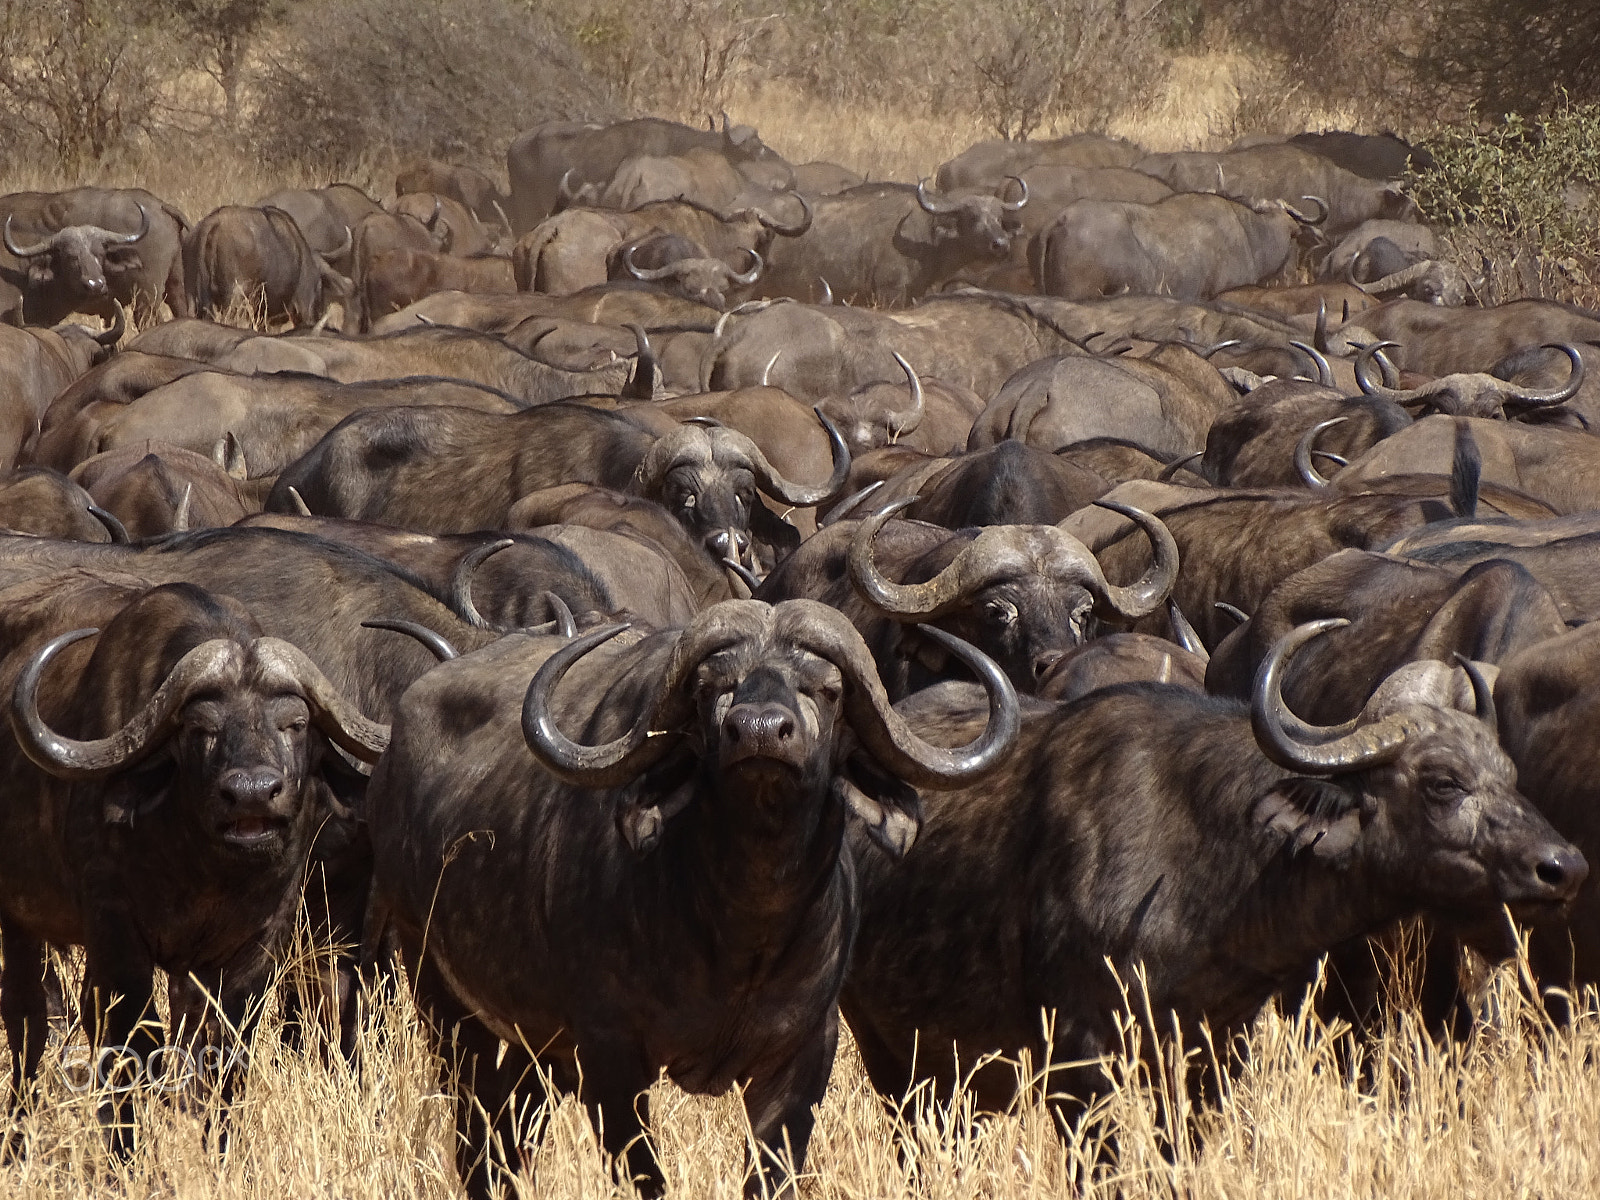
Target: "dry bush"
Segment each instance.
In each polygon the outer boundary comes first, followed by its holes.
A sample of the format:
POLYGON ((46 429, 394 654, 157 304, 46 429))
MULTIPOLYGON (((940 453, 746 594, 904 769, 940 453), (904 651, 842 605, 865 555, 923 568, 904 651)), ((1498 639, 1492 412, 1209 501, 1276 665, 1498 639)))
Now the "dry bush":
POLYGON ((587 119, 612 115, 612 104, 560 31, 547 19, 513 0, 481 0, 466 10, 454 0, 411 0, 399 5, 382 0, 333 0, 299 7, 266 57, 256 91, 251 131, 254 149, 271 162, 308 164, 340 173, 375 150, 422 154, 479 164, 498 163, 513 132, 549 118, 587 119))

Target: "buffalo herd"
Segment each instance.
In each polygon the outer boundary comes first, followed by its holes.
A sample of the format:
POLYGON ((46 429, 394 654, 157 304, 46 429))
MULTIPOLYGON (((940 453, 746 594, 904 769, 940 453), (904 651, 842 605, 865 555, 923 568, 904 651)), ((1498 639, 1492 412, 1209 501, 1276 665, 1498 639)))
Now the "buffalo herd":
MULTIPOLYGON (((622 1173, 651 1195, 664 1188, 642 1095, 663 1071, 691 1093, 741 1088, 753 1135, 746 1189, 780 1187, 800 1168, 845 1020, 875 1088, 892 1103, 920 1083, 1002 1110, 1016 1096, 1018 1057, 1055 1064, 1051 1100, 1068 1123, 1102 1093, 1129 1003, 1158 1040, 1236 1035, 1275 997, 1365 1024, 1383 1014, 1387 967, 1368 941, 1416 920, 1428 930, 1424 1014, 1440 1038, 1476 1017, 1458 958, 1515 954, 1520 924, 1553 1007, 1600 978, 1600 904, 1585 861, 1600 845, 1600 494, 1600 313, 1533 297, 1490 305, 1486 281, 1444 253, 1404 186, 1432 160, 1392 135, 1316 134, 1168 154, 1096 134, 974 145, 919 181, 867 181, 832 163, 792 163, 727 118, 707 130, 656 120, 540 125, 510 144, 508 194, 479 172, 431 160, 407 166, 385 204, 348 184, 280 191, 191 220, 148 191, 93 188, 0 196, 0 686, 10 717, 0 741, 0 1012, 12 1061, 11 1105, 34 1104, 41 1059, 62 1028, 50 948, 83 948, 83 1026, 93 1045, 149 1056, 168 1039, 247 1034, 301 919, 334 949, 314 1018, 354 1054, 364 981, 403 981, 429 1027, 455 1107, 458 1168, 473 1197, 499 1190, 548 1088, 580 1095, 622 1173), (158 970, 167 980, 170 1032, 153 1016, 158 970), (1326 958, 1337 987, 1307 990, 1326 958)), ((110 1088, 100 1108, 114 1150, 135 1148, 134 1094, 110 1088)))

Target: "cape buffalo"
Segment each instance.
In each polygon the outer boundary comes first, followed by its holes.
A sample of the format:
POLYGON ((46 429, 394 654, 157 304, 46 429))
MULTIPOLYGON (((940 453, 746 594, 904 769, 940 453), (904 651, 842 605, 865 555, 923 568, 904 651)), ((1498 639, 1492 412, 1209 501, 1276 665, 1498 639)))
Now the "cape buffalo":
POLYGON ((581 1095, 609 1153, 654 1197, 665 1181, 641 1132, 648 1119, 643 1092, 663 1069, 688 1092, 718 1094, 741 1082, 757 1155, 755 1187, 792 1186, 785 1174, 802 1167, 817 1105, 828 1083, 837 1035, 835 1000, 851 954, 856 891, 843 833, 852 814, 893 854, 904 853, 916 838, 918 819, 907 785, 943 789, 985 776, 1000 764, 1017 729, 1017 699, 1002 674, 978 652, 946 635, 944 643, 977 670, 991 696, 991 721, 962 748, 943 750, 912 737, 889 704, 864 646, 844 617, 814 602, 727 601, 704 612, 686 629, 622 643, 617 625, 568 641, 515 637, 438 667, 406 694, 390 750, 374 774, 370 795, 379 892, 414 968, 418 997, 432 1018, 456 1098, 459 1167, 472 1197, 488 1197, 503 1158, 526 1136, 519 1114, 544 1098, 544 1079, 581 1095))
MULTIPOLYGON (((330 255, 314 252, 292 216, 281 209, 223 206, 201 220, 184 245, 184 269, 199 317, 210 317, 236 303, 258 306, 264 321, 288 319, 294 325, 309 326, 319 318, 332 301, 350 297, 352 282, 329 266, 330 255)), ((351 236, 347 227, 341 253, 349 252, 351 236)))

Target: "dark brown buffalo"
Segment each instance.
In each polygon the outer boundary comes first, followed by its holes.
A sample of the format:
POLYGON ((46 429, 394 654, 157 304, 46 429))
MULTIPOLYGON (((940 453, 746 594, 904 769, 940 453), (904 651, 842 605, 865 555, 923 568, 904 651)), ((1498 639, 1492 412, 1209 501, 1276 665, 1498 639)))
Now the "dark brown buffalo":
POLYGON ((1168 684, 1204 694, 1207 659, 1166 639, 1138 633, 1115 632, 1101 636, 1073 648, 1057 660, 1037 685, 1036 694, 1044 699, 1069 703, 1100 689, 1123 683, 1151 683, 1168 684))
POLYGON ((198 371, 154 389, 125 404, 91 404, 38 439, 33 451, 36 462, 68 471, 95 454, 154 441, 169 442, 208 456, 220 440, 233 438, 251 477, 271 476, 312 449, 325 434, 353 412, 371 408, 448 405, 505 415, 519 410, 519 403, 504 393, 461 380, 417 377, 346 384, 316 376, 288 374, 242 375, 198 371))
MULTIPOLYGON (((373 723, 292 643, 266 636, 243 607, 185 583, 148 589, 137 579, 73 570, 9 588, 0 607, 6 649, 0 679, 10 700, 10 727, 0 745, 4 835, 0 837, 0 930, 7 948, 0 1005, 13 1064, 13 1095, 27 1096, 49 1033, 43 977, 46 947, 84 946, 83 1013, 91 1045, 146 1061, 162 1043, 151 990, 155 969, 206 993, 232 1028, 247 1037, 279 951, 293 930, 305 868, 319 826, 338 805, 317 773, 330 743, 367 763, 376 760, 387 742, 388 728, 373 723)), ((106 1101, 102 1113, 118 1150, 133 1149, 132 1096, 125 1094, 106 1101)), ((207 1014, 198 1007, 170 1014, 191 1036, 207 1014)))
POLYGON ((736 270, 722 259, 709 255, 699 246, 679 235, 656 233, 637 240, 627 240, 613 247, 607 258, 607 277, 612 280, 631 279, 657 286, 667 293, 720 311, 727 309, 729 293, 741 293, 757 281, 764 266, 761 256, 753 250, 741 256, 743 270, 736 270))
POLYGON ((361 189, 349 184, 335 184, 319 189, 281 189, 255 202, 257 208, 278 208, 292 216, 312 250, 342 275, 352 275, 354 263, 353 232, 364 218, 382 212, 381 206, 361 189))
POLYGON ((757 489, 788 505, 809 507, 838 494, 848 473, 849 455, 835 429, 827 425, 834 454, 833 476, 819 487, 792 482, 779 475, 750 438, 729 429, 686 424, 657 439, 621 415, 570 404, 556 404, 505 416, 439 407, 357 413, 340 423, 314 448, 282 472, 266 507, 272 511, 295 511, 287 490, 293 486, 315 514, 381 521, 420 531, 446 533, 502 528, 513 503, 534 491, 567 483, 591 483, 657 500, 718 557, 745 554, 752 536, 774 547, 788 547, 798 535, 757 499, 757 489))
POLYGON ((904 475, 892 477, 872 503, 877 507, 905 494, 918 497, 905 516, 955 529, 993 525, 1053 525, 1104 495, 1111 485, 1101 475, 1066 458, 1008 439, 988 449, 968 453, 952 460, 934 460, 907 468, 904 475))
POLYGON ((1312 453, 1336 454, 1348 461, 1411 423, 1411 416, 1402 408, 1384 399, 1346 398, 1335 389, 1303 381, 1279 379, 1256 388, 1212 422, 1206 436, 1201 469, 1206 477, 1222 487, 1316 486, 1329 471, 1327 460, 1312 461, 1312 453))
POLYGON ((975 420, 968 442, 969 449, 985 449, 1010 438, 1050 451, 1085 440, 1102 437, 1126 439, 1161 453, 1179 455, 1202 449, 1211 423, 1236 405, 1237 395, 1222 376, 1201 354, 1186 346, 1167 344, 1153 347, 1148 354, 1097 356, 1079 354, 1041 359, 1013 375, 975 420))
POLYGON ((293 325, 308 326, 318 320, 332 301, 347 298, 353 289, 349 279, 330 267, 328 257, 313 250, 291 215, 281 209, 224 206, 203 217, 184 244, 184 272, 198 317, 210 318, 240 303, 259 312, 263 320, 289 320, 293 325))
POLYGON ((558 209, 565 182, 568 190, 609 183, 624 160, 641 155, 657 156, 678 155, 693 149, 712 150, 747 178, 778 189, 793 186, 792 171, 780 155, 765 145, 752 127, 724 125, 721 131, 701 130, 666 120, 643 118, 597 126, 552 120, 514 138, 507 152, 510 192, 509 210, 514 233, 525 233, 558 209))
POLYGON ((640 1095, 663 1068, 686 1091, 719 1094, 740 1083, 754 1137, 756 1187, 791 1186, 786 1172, 800 1169, 837 1043, 836 1001, 855 927, 854 873, 843 835, 852 814, 898 855, 916 839, 917 815, 904 782, 935 790, 986 776, 1001 763, 1017 725, 1017 700, 1002 675, 975 650, 947 639, 991 689, 991 721, 969 744, 948 751, 906 736, 855 630, 838 614, 817 603, 730 601, 702 613, 686 630, 615 642, 618 625, 566 642, 516 638, 442 666, 410 690, 370 792, 379 891, 414 965, 418 997, 435 1022, 456 1101, 459 1165, 471 1196, 487 1197, 519 1142, 521 1106, 543 1100, 545 1079, 582 1097, 607 1150, 650 1196, 662 1193, 664 1177, 642 1132, 649 1119, 640 1095))
POLYGON ((1059 658, 1093 634, 1095 617, 1114 625, 1142 618, 1162 607, 1178 573, 1177 548, 1159 521, 1131 508, 1126 512, 1148 532, 1154 551, 1154 563, 1142 578, 1126 589, 1109 584, 1090 552, 1053 525, 1002 525, 956 532, 917 521, 888 521, 909 502, 900 500, 859 521, 841 521, 809 539, 765 580, 756 598, 770 601, 803 597, 827 603, 850 619, 872 652, 891 698, 899 698, 948 675, 949 663, 940 645, 922 634, 932 626, 962 638, 990 655, 1020 691, 1033 691, 1059 658))
MULTIPOLYGON (((571 538, 573 528, 586 528, 625 537, 666 557, 682 576, 693 597, 695 610, 732 597, 727 569, 662 506, 644 498, 589 484, 566 484, 530 493, 511 506, 505 522, 507 530, 537 531, 548 537, 571 538)), ((657 628, 688 622, 657 622, 657 628)), ((635 587, 646 586, 645 579, 631 581, 635 587)), ((636 605, 633 610, 643 616, 645 611, 636 605)), ((671 599, 659 607, 671 607, 671 599)), ((670 570, 662 581, 670 581, 670 570)))
POLYGON ((389 210, 398 215, 406 216, 421 222, 435 242, 434 249, 461 257, 475 257, 503 252, 504 244, 493 228, 480 222, 465 205, 450 197, 428 193, 405 193, 389 203, 389 210))
POLYGON ((88 542, 127 542, 130 535, 115 516, 107 512, 85 489, 58 472, 47 468, 28 467, 0 475, 0 530, 48 538, 88 542))
POLYGON ((173 532, 230 525, 246 516, 251 508, 240 486, 245 471, 241 466, 238 479, 228 473, 225 454, 237 451, 237 443, 223 450, 224 462, 170 443, 152 440, 99 454, 75 466, 70 477, 87 491, 98 506, 116 516, 134 540, 173 532))
POLYGON ((936 183, 942 191, 966 187, 995 186, 1008 175, 1019 175, 1038 165, 1064 165, 1084 169, 1130 167, 1143 153, 1137 145, 1124 139, 1091 133, 1078 133, 1041 141, 991 140, 977 143, 938 167, 935 174, 936 183))
POLYGON ((935 455, 951 454, 965 447, 974 420, 984 408, 981 401, 969 389, 935 378, 924 380, 905 357, 896 351, 894 356, 906 377, 905 388, 889 380, 865 384, 841 396, 826 398, 817 406, 838 426, 854 457, 884 446, 903 445, 935 455))
POLYGON ((1253 611, 1249 621, 1223 641, 1211 658, 1206 677, 1207 690, 1217 695, 1248 696, 1259 667, 1286 632, 1309 621, 1339 616, 1349 623, 1309 647, 1284 674, 1282 688, 1293 709, 1317 724, 1335 725, 1353 719, 1384 679, 1409 662, 1427 660, 1454 662, 1457 654, 1483 664, 1496 664, 1537 643, 1564 633, 1567 627, 1552 597, 1527 571, 1512 562, 1488 561, 1464 573, 1357 550, 1345 550, 1282 580, 1253 611))
POLYGON ((210 369, 205 362, 132 350, 124 350, 88 371, 56 394, 36 421, 25 450, 28 460, 34 459, 39 441, 60 427, 71 422, 84 410, 97 405, 126 404, 148 392, 185 376, 210 369))
POLYGON ((57 193, 18 193, 0 198, 0 220, 4 225, 4 253, 0 253, 0 280, 22 291, 24 314, 29 324, 54 325, 76 311, 112 318, 114 301, 132 310, 139 321, 150 321, 164 299, 175 318, 191 315, 181 257, 182 240, 190 225, 182 213, 145 190, 84 187, 57 193))
MULTIPOLYGON (((1111 1085, 1101 1057, 1125 1050, 1123 1016, 1131 1005, 1153 1070, 1159 1046, 1228 1046, 1276 991, 1297 982, 1329 948, 1410 914, 1548 913, 1571 901, 1587 873, 1587 861, 1515 790, 1515 768, 1495 741, 1493 699, 1482 675, 1475 677, 1477 716, 1450 706, 1428 674, 1411 669, 1385 683, 1352 730, 1324 730, 1293 719, 1278 690, 1279 673, 1298 647, 1329 626, 1321 622, 1300 628, 1278 645, 1249 703, 1156 684, 1126 684, 1091 693, 1075 703, 1029 709, 1008 769, 978 786, 923 797, 925 818, 916 851, 900 864, 860 848, 863 919, 841 1003, 875 1088, 898 1099, 920 1078, 948 1097, 959 1075, 979 1110, 1005 1110, 1017 1092, 1016 1058, 1026 1051, 1067 1116, 1075 1115, 1111 1085)), ((901 705, 915 728, 942 741, 962 739, 981 716, 968 693, 946 687, 901 705)))
POLYGON ((1319 132, 1301 132, 1286 139, 1292 144, 1322 155, 1343 169, 1368 179, 1379 180, 1399 180, 1409 171, 1420 173, 1434 168, 1434 156, 1425 148, 1413 145, 1389 131, 1378 134, 1361 134, 1338 129, 1319 132))
POLYGON ((486 225, 497 224, 510 234, 510 221, 505 208, 507 199, 487 176, 472 168, 431 159, 421 159, 403 164, 396 177, 395 190, 397 196, 415 193, 434 193, 454 200, 466 207, 478 221, 486 225))
POLYGON ((513 293, 517 290, 509 258, 493 254, 471 257, 398 247, 379 251, 364 262, 358 302, 363 332, 370 330, 372 322, 404 308, 425 296, 442 291, 457 291, 473 293, 513 293))
POLYGON ((1191 456, 1160 453, 1130 440, 1113 438, 1092 438, 1059 447, 1054 452, 1056 456, 1097 474, 1113 485, 1135 479, 1171 481, 1187 487, 1205 487, 1209 482, 1191 456))
POLYGON ((774 242, 759 291, 766 295, 808 300, 822 296, 824 282, 840 300, 873 305, 902 305, 928 293, 972 263, 1004 260, 1021 228, 1018 213, 1028 202, 1028 189, 1003 182, 995 189, 946 196, 932 193, 923 185, 869 184, 814 201, 814 220, 805 235, 774 242))
POLYGON ((1600 339, 1600 316, 1588 310, 1549 300, 1523 299, 1492 307, 1452 309, 1410 299, 1393 300, 1363 312, 1353 324, 1383 340, 1399 344, 1388 354, 1399 368, 1436 377, 1456 372, 1488 372, 1504 358, 1516 352, 1548 343, 1570 342, 1576 344, 1600 339))
POLYGON ((1065 208, 1050 228, 1037 236, 1032 264, 1039 291, 1076 301, 1128 292, 1168 296, 1180 299, 1206 299, 1236 287, 1258 284, 1280 277, 1296 265, 1300 246, 1315 244, 1320 217, 1308 216, 1285 201, 1244 202, 1219 195, 1182 193, 1151 204, 1081 199, 1065 208))
POLYGON ((50 330, 0 325, 0 471, 15 467, 26 443, 35 433, 54 399, 108 357, 124 329, 121 319, 105 333, 95 333, 79 325, 69 324, 50 330))

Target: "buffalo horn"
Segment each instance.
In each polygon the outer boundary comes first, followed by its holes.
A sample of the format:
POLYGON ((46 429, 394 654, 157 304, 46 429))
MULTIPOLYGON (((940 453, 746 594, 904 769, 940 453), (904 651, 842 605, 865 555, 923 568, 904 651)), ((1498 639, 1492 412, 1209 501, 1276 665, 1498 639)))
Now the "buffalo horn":
POLYGON ((1330 211, 1327 202, 1318 196, 1310 195, 1303 195, 1300 199, 1315 204, 1319 210, 1319 215, 1315 217, 1308 217, 1293 207, 1285 203, 1285 211, 1301 224, 1312 226, 1320 226, 1327 218, 1330 211))
POLYGON ((1026 180, 1017 175, 1007 175, 996 189, 996 197, 1001 200, 1001 207, 1007 211, 1018 211, 1025 207, 1029 199, 1029 189, 1026 180), (1008 201, 1004 199, 1005 183, 1015 181, 1021 189, 1021 197, 1015 201, 1008 201))
POLYGON ((1167 602, 1167 609, 1170 627, 1176 642, 1187 651, 1204 660, 1209 661, 1209 653, 1198 633, 1182 612, 1176 601, 1170 598, 1167 602))
POLYGON ((637 322, 625 326, 633 333, 636 344, 636 365, 626 394, 633 399, 649 400, 654 398, 658 389, 658 369, 657 360, 645 329, 637 322))
POLYGON ((186 483, 182 497, 178 504, 171 523, 172 530, 176 532, 188 531, 190 521, 193 487, 192 483, 186 483))
POLYGON ((761 387, 771 387, 770 377, 772 369, 782 354, 782 348, 774 352, 765 365, 762 372, 760 383, 761 387))
POLYGON ((112 513, 94 504, 89 504, 88 509, 89 513, 93 516, 106 528, 111 542, 117 544, 128 544, 131 540, 124 524, 112 513))
POLYGON ((340 692, 307 655, 291 643, 275 637, 263 637, 254 642, 253 653, 261 665, 263 677, 268 678, 275 673, 303 693, 311 710, 312 721, 334 745, 366 763, 374 763, 388 746, 390 727, 369 720, 340 692))
POLYGON ((923 385, 915 370, 904 356, 897 351, 892 354, 906 376, 910 393, 910 406, 905 410, 889 413, 886 419, 891 435, 891 442, 897 441, 899 437, 914 431, 921 423, 925 410, 925 399, 923 385))
POLYGON ((752 249, 745 250, 752 260, 752 265, 743 273, 734 273, 730 270, 729 276, 730 282, 743 286, 747 286, 754 283, 764 268, 764 261, 759 253, 752 249))
POLYGON ((1213 608, 1222 613, 1241 626, 1251 618, 1245 612, 1233 604, 1221 601, 1213 602, 1213 608))
POLYGON ((1291 339, 1288 344, 1308 357, 1311 361, 1316 372, 1315 382, 1326 388, 1335 388, 1335 382, 1330 363, 1327 359, 1314 345, 1291 339))
POLYGON ((1329 774, 1362 769, 1394 760, 1408 736, 1415 731, 1414 722, 1397 715, 1332 736, 1337 731, 1308 725, 1297 720, 1293 723, 1325 740, 1302 742, 1289 727, 1285 717, 1293 719, 1281 694, 1283 675, 1292 656, 1305 643, 1329 631, 1350 624, 1343 618, 1313 621, 1293 629, 1275 645, 1257 673, 1251 707, 1252 725, 1258 744, 1267 757, 1279 765, 1295 771, 1329 774))
POLYGON ((1356 380, 1363 393, 1397 401, 1414 397, 1417 393, 1401 391, 1393 387, 1389 380, 1392 367, 1381 353, 1386 348, 1399 347, 1399 343, 1388 341, 1379 341, 1362 347, 1355 360, 1354 369, 1356 380), (1389 365, 1389 370, 1383 370, 1384 382, 1381 386, 1372 382, 1370 374, 1370 366, 1375 357, 1382 368, 1389 365))
POLYGON ((1498 719, 1492 685, 1485 676, 1478 663, 1459 652, 1455 652, 1454 657, 1467 675, 1473 689, 1476 716, 1498 735, 1498 719))
POLYGON ((90 336, 99 344, 105 347, 114 347, 121 339, 126 329, 126 314, 120 302, 113 298, 114 318, 110 328, 90 336))
POLYGON ((634 278, 640 281, 651 282, 658 281, 682 272, 676 264, 671 263, 659 268, 645 269, 637 267, 633 258, 637 245, 629 245, 623 256, 624 267, 634 278))
POLYGON ((1106 583, 1096 561, 1095 570, 1104 600, 1116 614, 1126 618, 1139 618, 1154 612, 1169 595, 1178 578, 1180 564, 1178 547, 1169 530, 1159 518, 1139 508, 1113 501, 1095 500, 1093 505, 1118 513, 1132 521, 1142 529, 1152 544, 1154 555, 1151 567, 1137 582, 1124 588, 1106 583))
POLYGON ((1313 489, 1321 489, 1329 486, 1329 481, 1317 471, 1312 458, 1318 436, 1325 430, 1348 420, 1348 416, 1337 416, 1323 421, 1310 428, 1298 439, 1294 453, 1294 461, 1298 473, 1307 486, 1313 489))
POLYGON ((211 639, 185 652, 152 696, 121 728, 106 737, 85 741, 68 738, 50 728, 39 713, 37 691, 43 672, 56 654, 69 645, 99 633, 96 628, 74 630, 52 639, 30 658, 16 682, 12 692, 11 723, 20 748, 35 765, 56 777, 71 780, 93 780, 136 763, 161 743, 176 726, 178 712, 193 690, 238 668, 243 649, 230 639, 211 639))
POLYGON ((1543 348, 1562 351, 1570 361, 1570 377, 1561 387, 1547 391, 1507 385, 1505 391, 1507 398, 1528 406, 1553 406, 1572 399, 1582 386, 1585 376, 1585 365, 1582 356, 1576 347, 1566 343, 1546 343, 1543 348))
POLYGON ((925 211, 933 215, 941 215, 955 212, 959 208, 957 204, 933 197, 926 191, 926 178, 919 180, 917 187, 916 194, 920 207, 925 211))
POLYGON ((812 226, 814 215, 813 208, 802 194, 791 189, 788 194, 793 196, 800 206, 803 214, 800 222, 790 225, 781 223, 759 208, 754 210, 757 219, 762 226, 776 236, 785 237, 798 237, 804 235, 812 226))
POLYGON ((418 623, 400 619, 376 618, 361 622, 364 628, 388 630, 408 635, 422 644, 442 663, 459 657, 459 652, 447 639, 433 630, 418 623))
POLYGON ((14 256, 20 259, 25 259, 40 256, 51 251, 54 239, 49 237, 44 241, 29 247, 19 246, 13 239, 11 228, 13 218, 15 214, 8 214, 3 229, 3 243, 6 249, 14 256))
POLYGON ((1204 456, 1204 451, 1197 451, 1175 459, 1166 465, 1157 476, 1157 482, 1170 482, 1179 470, 1186 468, 1204 456))
POLYGON ((113 231, 101 229, 96 231, 103 236, 104 241, 109 244, 127 245, 136 243, 144 238, 148 232, 150 224, 148 212, 142 203, 135 202, 140 214, 140 226, 138 231, 132 234, 121 234, 113 231))
POLYGON ((288 496, 297 514, 306 517, 314 516, 299 491, 294 487, 290 485, 287 489, 288 496))
POLYGON ((790 481, 779 475, 753 441, 740 435, 746 444, 744 448, 760 489, 772 498, 796 507, 807 507, 827 502, 839 494, 847 482, 851 459, 849 449, 834 423, 824 414, 818 405, 812 409, 829 436, 833 465, 831 478, 819 487, 808 487, 790 481))
POLYGON ((1211 357, 1222 350, 1241 345, 1242 341, 1238 339, 1229 339, 1207 346, 1193 348, 1195 353, 1209 361, 1211 357))
POLYGON ((723 556, 720 561, 726 569, 737 577, 740 581, 750 592, 752 596, 759 589, 761 582, 750 569, 731 557, 723 556))
POLYGON ((551 611, 554 633, 564 638, 571 639, 577 635, 577 625, 571 609, 559 595, 552 591, 545 591, 544 598, 551 611))
POLYGON ((450 588, 450 605, 460 618, 477 629, 493 629, 473 603, 471 593, 473 575, 485 560, 497 553, 515 544, 515 540, 510 537, 476 546, 460 559, 453 573, 450 588))
POLYGON ((840 501, 818 522, 819 528, 830 526, 843 519, 866 499, 884 486, 885 481, 879 479, 840 501))
POLYGON ((353 236, 349 226, 344 225, 344 237, 340 246, 330 251, 318 253, 324 262, 330 262, 335 259, 340 258, 349 253, 353 245, 353 236))
POLYGON ((819 301, 820 304, 831 305, 834 303, 834 295, 828 281, 819 277, 822 288, 822 295, 819 301))
POLYGON ((1314 327, 1312 345, 1320 352, 1327 354, 1329 347, 1327 321, 1327 307, 1325 298, 1319 298, 1318 309, 1314 327))

